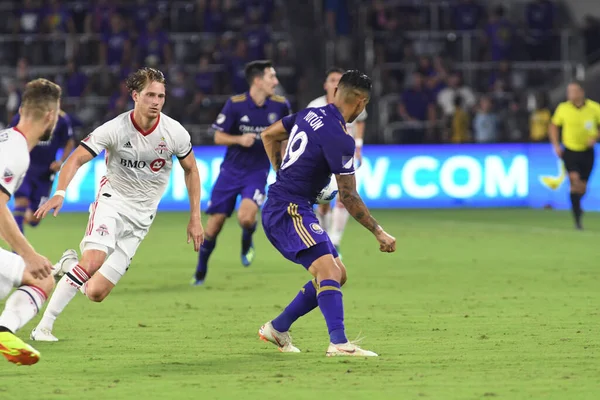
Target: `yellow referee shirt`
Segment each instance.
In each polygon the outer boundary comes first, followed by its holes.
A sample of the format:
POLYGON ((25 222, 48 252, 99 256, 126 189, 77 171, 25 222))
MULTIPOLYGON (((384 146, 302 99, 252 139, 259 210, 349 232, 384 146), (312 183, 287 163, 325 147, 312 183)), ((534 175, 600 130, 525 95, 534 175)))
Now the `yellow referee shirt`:
POLYGON ((588 142, 590 138, 598 136, 598 128, 600 124, 600 104, 586 98, 584 105, 579 108, 575 107, 570 101, 563 102, 558 106, 552 118, 552 124, 562 127, 562 142, 565 148, 574 151, 584 151, 588 149, 588 142))

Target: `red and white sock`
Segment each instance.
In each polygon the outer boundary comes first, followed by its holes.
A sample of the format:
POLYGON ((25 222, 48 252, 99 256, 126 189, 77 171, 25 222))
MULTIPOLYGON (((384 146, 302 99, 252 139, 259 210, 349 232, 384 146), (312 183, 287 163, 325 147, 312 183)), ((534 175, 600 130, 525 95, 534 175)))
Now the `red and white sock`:
POLYGON ((69 272, 64 275, 58 283, 48 303, 48 305, 38 326, 40 328, 51 330, 55 321, 58 316, 75 296, 79 290, 90 278, 89 274, 78 264, 69 272))
POLYGON ((21 328, 34 317, 37 315, 47 298, 46 293, 41 289, 35 286, 29 286, 25 285, 20 287, 7 299, 3 313, 0 316, 0 326, 7 328, 13 333, 21 328))

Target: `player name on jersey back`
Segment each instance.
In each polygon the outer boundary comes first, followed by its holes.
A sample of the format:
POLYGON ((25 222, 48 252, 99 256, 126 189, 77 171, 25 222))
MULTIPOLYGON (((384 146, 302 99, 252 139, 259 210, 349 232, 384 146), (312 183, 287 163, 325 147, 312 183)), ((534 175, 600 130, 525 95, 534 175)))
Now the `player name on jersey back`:
POLYGON ((169 181, 173 163, 173 156, 183 159, 192 152, 192 147, 189 133, 180 123, 161 113, 154 126, 146 132, 140 128, 133 118, 133 111, 122 114, 100 126, 80 143, 94 156, 105 150, 106 165, 107 165, 106 179, 114 193, 110 196, 117 196, 122 202, 124 211, 132 207, 138 212, 144 214, 154 214, 169 181))

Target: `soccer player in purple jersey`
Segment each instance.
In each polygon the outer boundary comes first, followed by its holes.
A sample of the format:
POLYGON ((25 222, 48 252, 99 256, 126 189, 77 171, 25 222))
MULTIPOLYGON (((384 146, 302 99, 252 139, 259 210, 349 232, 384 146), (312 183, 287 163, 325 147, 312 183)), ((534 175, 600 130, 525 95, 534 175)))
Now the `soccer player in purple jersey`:
POLYGON ((227 218, 231 216, 240 195, 241 201, 237 215, 238 221, 242 228, 241 253, 242 264, 247 267, 252 263, 255 254, 252 237, 255 230, 257 213, 264 200, 266 183, 270 168, 270 164, 259 134, 272 124, 291 113, 289 102, 284 97, 275 95, 275 89, 279 82, 271 62, 267 60, 259 60, 248 63, 245 67, 245 76, 250 88, 248 92, 231 97, 227 102, 213 125, 215 131, 215 144, 227 146, 225 158, 220 167, 220 172, 213 188, 210 201, 206 212, 209 216, 205 233, 205 240, 201 247, 193 283, 197 285, 203 284, 207 273, 209 258, 216 245, 216 239, 227 218))
MULTIPOLYGON (((62 109, 59 113, 59 119, 50 139, 45 141, 40 141, 31 152, 31 163, 23 182, 20 187, 15 193, 15 203, 13 214, 19 228, 23 233, 25 224, 35 227, 41 222, 33 215, 33 211, 37 210, 44 202, 48 200, 55 176, 75 146, 71 121, 67 114, 62 109), (61 148, 63 152, 61 158, 56 160, 57 153, 61 148)), ((17 126, 20 120, 20 114, 16 114, 12 121, 11 126, 17 126)))
POLYGON ((335 92, 333 104, 315 108, 309 108, 284 118, 271 126, 262 133, 263 144, 277 175, 276 182, 269 187, 268 198, 263 208, 262 221, 266 236, 285 258, 305 267, 315 278, 307 283, 277 318, 264 324, 259 330, 259 338, 274 344, 283 352, 300 352, 292 343, 289 333, 290 327, 298 318, 319 307, 325 318, 330 337, 330 342, 326 356, 378 356, 374 352, 362 349, 347 339, 344 326, 344 314, 341 287, 346 282, 346 269, 328 235, 320 225, 313 209, 318 193, 329 183, 331 174, 335 174, 340 194, 340 199, 350 214, 376 237, 382 252, 395 252, 396 239, 385 232, 372 216, 357 192, 354 171, 355 140, 346 130, 346 123, 352 123, 364 109, 369 100, 371 85, 371 78, 353 69, 342 76, 335 92), (288 140, 284 158, 281 154, 281 143, 288 140))

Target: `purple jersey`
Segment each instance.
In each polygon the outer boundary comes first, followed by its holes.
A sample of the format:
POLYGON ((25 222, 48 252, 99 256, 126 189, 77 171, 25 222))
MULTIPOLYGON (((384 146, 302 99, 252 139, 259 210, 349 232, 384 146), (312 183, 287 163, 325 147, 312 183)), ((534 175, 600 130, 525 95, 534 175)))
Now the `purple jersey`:
POLYGON ((231 97, 225 105, 212 126, 213 129, 232 135, 241 135, 247 133, 256 134, 257 139, 251 147, 245 147, 237 145, 229 146, 221 168, 233 171, 253 171, 262 170, 269 171, 270 164, 259 134, 272 124, 291 113, 290 103, 283 96, 270 96, 262 106, 257 106, 247 91, 246 93, 231 97))
POLYGON ((314 204, 319 193, 330 181, 331 174, 345 175, 354 173, 354 164, 355 142, 352 136, 348 134, 345 122, 341 114, 332 103, 326 106, 317 108, 309 108, 284 118, 282 122, 285 128, 290 134, 286 151, 281 167, 278 172, 276 182, 269 187, 268 197, 276 200, 280 200, 302 204, 314 204))
MULTIPOLYGON (((50 164, 56 160, 56 155, 58 150, 64 148, 69 139, 71 139, 73 135, 72 126, 69 118, 67 114, 61 111, 59 117, 55 130, 53 131, 52 138, 48 141, 40 141, 36 147, 34 147, 30 154, 31 159, 30 170, 35 170, 41 173, 49 172, 50 164)), ((11 126, 16 126, 20 119, 20 115, 17 113, 11 122, 11 126)))

